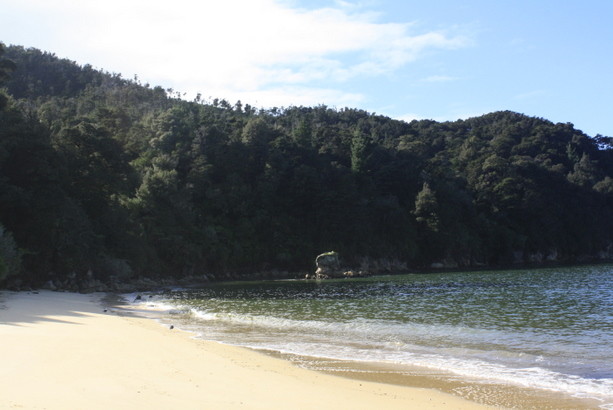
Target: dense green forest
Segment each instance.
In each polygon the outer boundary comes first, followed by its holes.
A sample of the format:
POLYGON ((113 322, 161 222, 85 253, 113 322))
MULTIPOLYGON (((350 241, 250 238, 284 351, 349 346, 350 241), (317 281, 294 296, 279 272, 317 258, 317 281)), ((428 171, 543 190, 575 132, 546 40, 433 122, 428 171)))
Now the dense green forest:
POLYGON ((220 99, 185 101, 178 92, 83 66, 35 49, 12 46, 0 48, 0 281, 39 284, 55 278, 94 275, 102 281, 123 281, 140 276, 171 277, 231 272, 237 275, 269 270, 312 271, 316 254, 336 249, 347 266, 369 268, 386 266, 407 268, 491 266, 548 261, 573 262, 610 258, 613 253, 613 138, 601 136, 589 137, 569 123, 557 123, 508 111, 453 122, 413 121, 409 123, 355 109, 322 106, 261 109, 220 99))

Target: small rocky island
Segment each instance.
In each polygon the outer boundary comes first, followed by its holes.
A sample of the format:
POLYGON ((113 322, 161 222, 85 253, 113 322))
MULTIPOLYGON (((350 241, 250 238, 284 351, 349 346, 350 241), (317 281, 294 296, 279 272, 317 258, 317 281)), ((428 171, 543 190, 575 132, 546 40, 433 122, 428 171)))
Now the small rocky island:
POLYGON ((342 268, 340 263, 339 254, 333 250, 319 255, 316 257, 315 262, 317 268, 314 274, 307 274, 304 279, 325 279, 336 278, 359 277, 368 276, 368 274, 362 271, 355 271, 342 268))

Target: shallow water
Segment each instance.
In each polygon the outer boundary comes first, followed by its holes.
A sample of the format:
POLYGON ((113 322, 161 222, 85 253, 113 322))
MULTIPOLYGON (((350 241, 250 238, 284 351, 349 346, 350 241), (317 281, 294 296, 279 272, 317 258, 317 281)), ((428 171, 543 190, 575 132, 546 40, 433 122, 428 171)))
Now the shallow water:
POLYGON ((398 275, 348 280, 316 281, 286 281, 219 284, 196 290, 181 290, 151 295, 143 303, 165 311, 184 327, 210 340, 312 358, 311 366, 317 368, 317 358, 366 362, 392 366, 410 366, 467 377, 478 381, 553 391, 576 397, 596 399, 605 408, 613 408, 613 264, 567 268, 398 275))

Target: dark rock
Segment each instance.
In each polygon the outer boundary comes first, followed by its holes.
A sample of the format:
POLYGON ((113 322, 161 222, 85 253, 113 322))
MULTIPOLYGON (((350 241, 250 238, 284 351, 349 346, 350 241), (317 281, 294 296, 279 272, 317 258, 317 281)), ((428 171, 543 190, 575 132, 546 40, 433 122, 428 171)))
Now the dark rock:
POLYGON ((315 261, 317 268, 315 275, 315 279, 324 279, 336 277, 343 277, 343 272, 340 267, 339 256, 337 252, 332 251, 321 254, 317 256, 315 261))
POLYGON ((343 276, 347 278, 364 277, 370 276, 370 274, 368 272, 360 271, 349 270, 345 272, 344 271, 343 276))

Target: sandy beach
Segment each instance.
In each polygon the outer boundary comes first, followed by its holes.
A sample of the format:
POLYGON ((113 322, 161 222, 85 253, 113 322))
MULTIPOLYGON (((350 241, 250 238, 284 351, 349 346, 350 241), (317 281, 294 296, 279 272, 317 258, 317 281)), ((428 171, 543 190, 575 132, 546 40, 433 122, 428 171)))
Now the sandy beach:
POLYGON ((0 291, 0 408, 57 409, 138 408, 161 409, 366 409, 478 409, 487 407, 431 389, 413 388, 348 379, 299 368, 289 362, 249 350, 191 338, 189 333, 163 326, 151 319, 121 315, 111 309, 105 312, 101 302, 102 294, 87 295, 41 291, 14 293, 0 291))

